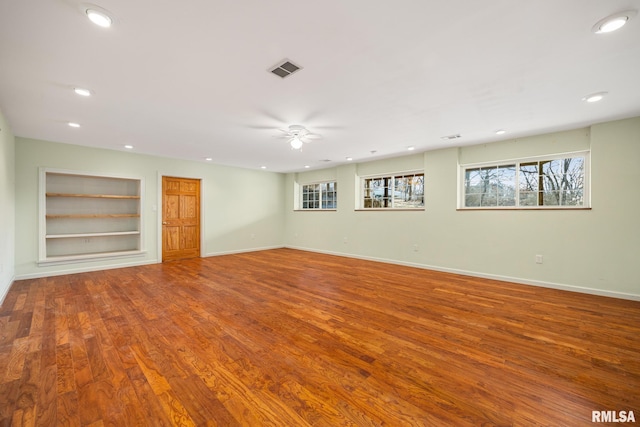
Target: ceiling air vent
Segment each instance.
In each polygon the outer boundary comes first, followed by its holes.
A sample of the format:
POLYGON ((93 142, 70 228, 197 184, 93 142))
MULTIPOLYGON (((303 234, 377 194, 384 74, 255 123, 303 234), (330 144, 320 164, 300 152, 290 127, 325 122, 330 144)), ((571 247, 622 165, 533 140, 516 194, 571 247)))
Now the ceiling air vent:
POLYGON ((448 140, 454 140, 459 138, 462 136, 459 134, 452 134, 454 135, 449 135, 441 137, 441 139, 448 140))
POLYGON ((272 67, 269 71, 274 74, 282 78, 284 78, 294 73, 302 68, 302 67, 294 64, 290 61, 285 59, 279 62, 276 66, 272 67))

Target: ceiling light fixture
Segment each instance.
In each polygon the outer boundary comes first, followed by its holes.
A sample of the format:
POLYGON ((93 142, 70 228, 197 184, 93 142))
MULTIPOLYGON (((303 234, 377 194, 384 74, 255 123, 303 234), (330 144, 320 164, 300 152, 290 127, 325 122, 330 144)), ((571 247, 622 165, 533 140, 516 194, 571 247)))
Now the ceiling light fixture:
POLYGON ((347 162, 348 161, 352 161, 354 159, 351 157, 346 157, 347 162))
POLYGON ((266 166, 262 165, 264 166, 259 167, 264 170, 267 169, 267 166, 266 166))
POLYGON ((599 101, 603 99, 607 94, 607 92, 598 92, 586 96, 582 98, 582 100, 588 103, 594 103, 599 101))
POLYGON ((306 169, 310 168, 310 165, 304 165, 305 170, 306 169))
POLYGON ((212 158, 210 157, 208 157, 204 159, 207 161, 212 161, 212 158))
POLYGON ((87 97, 91 96, 92 92, 88 89, 75 87, 74 90, 75 93, 81 96, 87 97))
POLYGON ((592 28, 592 32, 598 34, 609 33, 617 30, 624 26, 628 21, 637 15, 637 10, 629 10, 613 14, 597 22, 592 28))
POLYGON ((95 24, 99 26, 104 28, 108 28, 112 26, 113 21, 111 17, 104 11, 98 9, 92 6, 91 8, 86 9, 85 13, 90 20, 95 24))
POLYGON ((68 122, 68 126, 75 128, 79 128, 80 126, 80 124, 75 122, 68 122))
POLYGON ((496 130, 495 133, 498 135, 502 135, 506 133, 506 130, 502 129, 498 129, 500 130, 496 130))
POLYGON ((407 147, 408 152, 409 151, 411 151, 415 150, 415 146, 411 146, 407 147))
POLYGON ((124 145, 125 150, 126 149, 129 149, 130 150, 134 148, 132 145, 124 145))
POLYGON ((291 139, 290 144, 292 149, 301 149, 303 142, 298 136, 295 136, 291 139))

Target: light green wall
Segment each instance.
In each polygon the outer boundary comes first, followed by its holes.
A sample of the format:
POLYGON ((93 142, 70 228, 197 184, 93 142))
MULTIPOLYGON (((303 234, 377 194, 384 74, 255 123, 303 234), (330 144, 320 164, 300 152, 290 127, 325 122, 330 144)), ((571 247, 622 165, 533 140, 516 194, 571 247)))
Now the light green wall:
POLYGON ((318 178, 318 172, 287 175, 286 244, 291 247, 437 269, 532 284, 636 299, 640 299, 640 280, 635 266, 640 259, 640 199, 636 188, 640 180, 640 117, 596 125, 590 128, 457 149, 443 149, 420 154, 419 162, 425 173, 425 210, 416 212, 355 211, 358 175, 406 170, 415 165, 416 155, 362 164, 350 164, 334 168, 331 172, 338 180, 338 209, 334 212, 301 212, 292 210, 295 181, 308 182, 318 178), (592 210, 457 211, 458 164, 560 153, 591 148, 592 210), (535 264, 535 254, 543 254, 544 264, 535 264))
POLYGON ((14 253, 15 233, 15 144, 15 140, 8 123, 0 110, 0 230, 0 304, 1 304, 13 280, 15 272, 15 257, 14 253))
POLYGON ((202 252, 205 256, 283 246, 284 222, 284 175, 262 171, 254 171, 195 162, 150 156, 126 152, 99 149, 28 139, 16 137, 16 214, 18 219, 16 229, 15 261, 17 278, 22 278, 158 262, 160 257, 159 252, 160 220, 159 216, 161 176, 166 175, 201 179, 203 245, 202 252), (84 262, 62 265, 38 266, 38 167, 46 167, 99 174, 133 176, 144 178, 145 194, 143 209, 145 255, 140 257, 84 262))
POLYGON ((640 220, 640 199, 635 188, 640 180, 640 118, 605 123, 577 130, 457 149, 452 148, 359 164, 354 163, 318 171, 285 175, 227 167, 19 138, 14 139, 4 119, 0 115, 0 192, 1 211, 0 240, 0 291, 5 292, 13 277, 22 278, 154 262, 158 262, 159 217, 153 206, 159 206, 159 176, 167 175, 201 178, 203 183, 203 256, 282 246, 417 266, 539 285, 635 299, 640 299, 640 284, 635 267, 640 257, 640 220), (38 267, 38 170, 40 166, 96 173, 144 177, 146 194, 144 210, 146 256, 127 260, 98 261, 56 266, 38 267), (586 149, 591 149, 592 210, 498 211, 461 211, 457 209, 458 162, 498 160, 586 149), (425 210, 396 212, 355 211, 358 176, 416 169, 425 169, 425 210), (336 178, 339 188, 337 212, 294 212, 294 183, 336 178), (544 264, 535 264, 535 254, 544 255, 544 264))

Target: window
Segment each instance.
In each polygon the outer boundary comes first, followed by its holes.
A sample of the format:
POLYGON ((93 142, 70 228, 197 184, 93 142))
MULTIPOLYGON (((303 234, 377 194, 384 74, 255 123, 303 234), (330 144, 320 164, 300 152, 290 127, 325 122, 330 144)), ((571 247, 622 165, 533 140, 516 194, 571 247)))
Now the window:
POLYGON ((463 177, 462 206, 466 208, 510 208, 573 207, 588 207, 587 177, 588 153, 578 153, 570 155, 541 159, 529 159, 490 165, 468 166, 462 168, 463 177))
POLYGON ((321 182, 323 183, 307 184, 301 186, 302 195, 301 200, 301 209, 305 210, 310 209, 337 209, 337 182, 321 182))
POLYGON ((415 209, 424 207, 424 173, 412 173, 410 174, 363 178, 362 183, 362 207, 365 209, 415 209))

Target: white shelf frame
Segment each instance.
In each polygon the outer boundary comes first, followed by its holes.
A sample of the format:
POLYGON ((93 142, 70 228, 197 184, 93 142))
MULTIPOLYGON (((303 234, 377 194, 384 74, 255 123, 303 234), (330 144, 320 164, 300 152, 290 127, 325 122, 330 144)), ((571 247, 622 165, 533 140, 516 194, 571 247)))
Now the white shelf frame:
POLYGON ((145 187, 143 178, 134 176, 118 175, 39 167, 39 250, 38 265, 60 264, 137 256, 146 254, 144 234, 144 195, 145 187), (47 191, 47 174, 55 174, 93 178, 116 179, 138 181, 138 195, 133 195, 64 193, 47 191), (138 200, 138 214, 133 214, 79 215, 75 214, 63 215, 47 215, 47 197, 55 197, 138 200), (107 237, 128 236, 139 235, 138 249, 106 252, 84 253, 54 256, 47 255, 47 240, 82 238, 86 239, 107 237), (124 217, 138 218, 138 230, 123 231, 73 233, 47 234, 47 219, 58 218, 78 219, 87 218, 126 218, 124 217))

